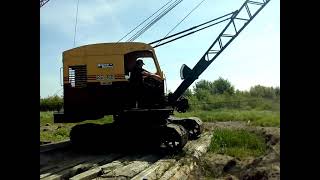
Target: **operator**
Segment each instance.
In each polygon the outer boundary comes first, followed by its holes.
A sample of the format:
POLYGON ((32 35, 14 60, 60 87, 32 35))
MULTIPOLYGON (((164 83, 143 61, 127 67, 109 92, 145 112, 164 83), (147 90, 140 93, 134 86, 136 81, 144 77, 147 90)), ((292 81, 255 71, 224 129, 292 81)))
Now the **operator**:
POLYGON ((144 80, 147 77, 151 77, 156 80, 159 81, 161 81, 162 80, 160 76, 156 74, 150 72, 144 69, 143 68, 143 64, 144 66, 143 60, 139 59, 136 61, 136 65, 134 69, 133 70, 131 77, 131 79, 135 81, 135 80, 138 81, 142 81, 141 83, 143 83, 143 78, 144 80))
POLYGON ((146 101, 145 98, 148 93, 152 93, 151 89, 158 86, 162 81, 161 77, 156 74, 150 72, 144 69, 143 68, 144 63, 143 62, 141 59, 138 59, 135 66, 131 72, 130 79, 131 88, 133 88, 132 94, 133 92, 133 97, 135 97, 136 101, 136 106, 137 108, 139 103, 143 101, 146 101), (155 80, 156 81, 150 81, 149 77, 150 78, 151 78, 155 80))

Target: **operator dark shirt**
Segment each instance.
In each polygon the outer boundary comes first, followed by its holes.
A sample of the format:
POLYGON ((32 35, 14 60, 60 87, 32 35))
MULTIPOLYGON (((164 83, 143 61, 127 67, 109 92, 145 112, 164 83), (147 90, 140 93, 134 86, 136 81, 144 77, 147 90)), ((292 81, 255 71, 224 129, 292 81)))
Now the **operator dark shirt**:
POLYGON ((145 71, 144 69, 137 66, 133 69, 133 70, 130 76, 130 82, 136 86, 133 86, 137 88, 142 87, 143 81, 143 76, 142 72, 145 71))

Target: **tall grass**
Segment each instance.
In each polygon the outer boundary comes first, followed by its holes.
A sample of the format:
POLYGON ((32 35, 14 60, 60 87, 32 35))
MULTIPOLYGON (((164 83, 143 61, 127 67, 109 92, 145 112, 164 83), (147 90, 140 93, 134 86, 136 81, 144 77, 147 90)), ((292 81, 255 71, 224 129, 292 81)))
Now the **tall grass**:
POLYGON ((193 116, 198 117, 203 121, 208 122, 229 121, 239 121, 250 122, 251 125, 266 126, 270 126, 279 127, 280 125, 280 112, 278 111, 253 110, 248 110, 226 109, 215 109, 217 110, 205 111, 202 110, 198 111, 192 111, 184 113, 175 113, 175 116, 180 117, 189 117, 193 116))
POLYGON ((63 106, 63 98, 56 95, 54 96, 50 96, 46 98, 40 98, 40 111, 59 111, 63 106))
POLYGON ((78 124, 91 123, 100 124, 104 124, 113 122, 113 120, 112 116, 106 116, 103 118, 96 120, 89 120, 78 123, 54 123, 53 120, 53 113, 52 111, 49 111, 45 112, 40 112, 40 126, 45 126, 48 124, 47 128, 49 129, 46 131, 40 131, 40 141, 46 141, 55 142, 67 139, 69 138, 69 134, 72 127, 78 124))
POLYGON ((221 154, 225 154, 236 157, 241 158, 252 156, 256 157, 264 154, 265 153, 267 148, 263 137, 249 132, 244 130, 238 130, 222 129, 218 129, 214 131, 209 148, 209 152, 219 153, 221 154))

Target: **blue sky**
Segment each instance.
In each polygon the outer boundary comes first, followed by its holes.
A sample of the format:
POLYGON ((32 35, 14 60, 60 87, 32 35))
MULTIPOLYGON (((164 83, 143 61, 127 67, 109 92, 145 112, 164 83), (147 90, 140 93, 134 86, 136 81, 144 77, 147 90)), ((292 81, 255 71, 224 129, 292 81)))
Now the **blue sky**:
MULTIPOLYGON (((236 89, 247 90, 252 86, 260 84, 266 86, 280 86, 280 0, 271 0, 267 5, 240 34, 220 55, 200 77, 196 82, 202 79, 213 81, 221 77, 227 79, 234 85, 236 89)), ((93 43, 116 42, 137 25, 144 20, 170 0, 89 0, 79 0, 76 46, 80 46, 93 43)), ((74 31, 77 0, 51 0, 40 9, 40 96, 45 97, 55 94, 62 94, 60 82, 60 67, 62 67, 62 52, 73 47, 74 31)), ((191 68, 197 63, 225 25, 221 24, 155 49, 159 63, 166 76, 168 89, 174 91, 181 82, 179 71, 182 64, 186 64, 191 68)), ((231 12, 238 9, 245 0, 205 0, 196 10, 173 31, 175 33, 231 12)), ((163 37, 202 0, 184 0, 135 41, 148 43, 163 37)))

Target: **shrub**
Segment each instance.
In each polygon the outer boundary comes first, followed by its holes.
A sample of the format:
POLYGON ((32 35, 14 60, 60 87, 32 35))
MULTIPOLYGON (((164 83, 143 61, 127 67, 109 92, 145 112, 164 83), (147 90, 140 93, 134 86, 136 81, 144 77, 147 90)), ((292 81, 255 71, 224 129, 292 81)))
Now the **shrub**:
POLYGON ((63 106, 63 98, 56 95, 54 96, 50 96, 46 98, 40 98, 40 111, 56 111, 60 110, 63 106))

